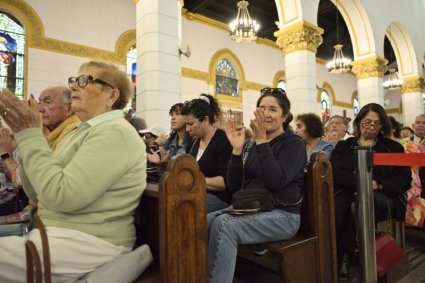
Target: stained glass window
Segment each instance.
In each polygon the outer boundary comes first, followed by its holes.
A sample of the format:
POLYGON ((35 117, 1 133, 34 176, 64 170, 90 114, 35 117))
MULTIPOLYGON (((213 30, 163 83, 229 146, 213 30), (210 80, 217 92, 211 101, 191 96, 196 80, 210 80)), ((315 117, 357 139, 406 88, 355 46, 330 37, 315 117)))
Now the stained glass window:
POLYGON ((19 97, 22 99, 24 95, 24 62, 25 42, 25 31, 22 24, 13 16, 6 12, 0 11, 0 88, 7 88, 14 92, 19 97))
POLYGON ((137 68, 137 50, 134 46, 132 49, 131 47, 127 54, 127 60, 126 64, 127 68, 127 73, 132 84, 134 88, 134 94, 132 98, 126 108, 126 110, 128 110, 132 109, 132 111, 136 111, 136 88, 137 68))
POLYGON ((331 107, 331 102, 330 97, 326 90, 322 90, 321 93, 321 107, 322 119, 322 123, 324 124, 328 121, 330 117, 331 107))
POLYGON ((359 106, 359 102, 357 97, 354 97, 353 101, 353 105, 354 117, 356 117, 359 112, 360 107, 359 106))
POLYGON ((286 84, 285 80, 279 80, 277 87, 282 89, 286 91, 286 84))
POLYGON ((216 67, 216 94, 226 95, 236 97, 238 96, 238 78, 237 73, 234 67, 229 60, 225 59, 219 61, 216 67))

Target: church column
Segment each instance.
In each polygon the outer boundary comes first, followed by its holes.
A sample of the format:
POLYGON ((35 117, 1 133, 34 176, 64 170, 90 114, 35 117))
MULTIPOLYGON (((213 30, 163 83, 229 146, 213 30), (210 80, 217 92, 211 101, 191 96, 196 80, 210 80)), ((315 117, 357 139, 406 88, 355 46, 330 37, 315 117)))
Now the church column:
POLYGON ((137 114, 143 116, 149 126, 155 123, 160 123, 164 128, 169 128, 169 120, 168 113, 171 106, 181 100, 180 96, 181 88, 181 64, 178 51, 180 38, 179 34, 181 22, 180 14, 181 12, 181 3, 176 0, 163 0, 159 1, 145 0, 136 0, 136 23, 137 57, 137 114))
POLYGON ((423 98, 423 83, 424 79, 419 76, 413 76, 409 77, 403 78, 403 83, 401 91, 401 98, 403 110, 403 124, 406 126, 411 126, 414 122, 416 116, 424 113, 423 98))
POLYGON ((315 25, 305 21, 301 21, 293 25, 284 28, 274 33, 277 38, 276 44, 282 49, 285 56, 285 73, 288 96, 292 104, 291 111, 295 117, 299 113, 313 112, 319 114, 320 112, 320 107, 317 102, 316 75, 316 56, 317 48, 322 42, 322 38, 323 30, 315 25))
POLYGON ((378 56, 374 56, 359 60, 353 62, 352 72, 356 75, 357 79, 358 96, 360 107, 373 102, 384 106, 384 92, 382 84, 383 82, 383 76, 387 68, 386 64, 389 62, 386 59, 378 56))

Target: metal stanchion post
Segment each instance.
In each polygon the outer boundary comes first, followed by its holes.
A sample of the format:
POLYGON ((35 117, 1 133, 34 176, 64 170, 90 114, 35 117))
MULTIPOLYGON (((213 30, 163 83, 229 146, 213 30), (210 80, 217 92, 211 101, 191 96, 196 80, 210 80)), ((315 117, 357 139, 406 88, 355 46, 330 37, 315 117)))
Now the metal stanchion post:
POLYGON ((357 181, 358 187, 357 189, 359 204, 358 216, 360 245, 360 261, 362 273, 362 282, 368 283, 377 282, 376 259, 375 234, 374 211, 374 198, 372 186, 372 150, 368 147, 356 147, 357 161, 357 181))

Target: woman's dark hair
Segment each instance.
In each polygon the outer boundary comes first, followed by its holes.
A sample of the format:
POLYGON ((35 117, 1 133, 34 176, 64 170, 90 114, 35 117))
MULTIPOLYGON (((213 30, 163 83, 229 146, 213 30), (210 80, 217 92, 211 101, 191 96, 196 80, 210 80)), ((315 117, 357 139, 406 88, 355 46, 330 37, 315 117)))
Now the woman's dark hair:
POLYGON ((322 137, 324 133, 323 126, 322 122, 319 116, 313 113, 308 113, 304 114, 301 114, 296 117, 296 120, 300 120, 305 126, 305 130, 307 134, 310 138, 317 138, 322 137))
POLYGON ((293 120, 293 116, 290 111, 290 106, 291 108, 290 102, 284 90, 280 88, 265 88, 261 90, 261 96, 257 101, 257 105, 256 105, 258 108, 263 98, 269 96, 276 98, 280 107, 281 107, 283 114, 288 116, 287 117, 285 121, 284 121, 282 125, 284 130, 286 131, 290 130, 289 125, 292 120, 293 120))
POLYGON ((391 135, 392 128, 388 117, 383 107, 380 105, 376 103, 369 103, 361 108, 358 114, 355 118, 353 122, 354 136, 358 137, 359 139, 361 131, 360 133, 361 124, 360 126, 361 121, 369 112, 373 112, 377 113, 380 119, 382 126, 380 133, 377 135, 382 135, 386 137, 390 137, 391 135))
POLYGON ((401 132, 401 127, 399 123, 393 116, 389 116, 390 123, 392 128, 393 134, 395 138, 401 138, 400 134, 401 132))
POLYGON ((183 115, 189 115, 191 114, 201 122, 207 117, 209 118, 209 122, 212 126, 216 121, 222 120, 222 115, 221 108, 217 100, 212 96, 208 94, 201 94, 200 97, 184 103, 180 113, 183 115))
POLYGON ((177 103, 175 104, 171 107, 169 111, 169 115, 172 116, 173 113, 181 113, 181 110, 183 106, 183 103, 177 103))
POLYGON ((414 130, 410 127, 409 126, 405 126, 401 128, 401 132, 403 130, 408 130, 413 136, 415 134, 414 130))

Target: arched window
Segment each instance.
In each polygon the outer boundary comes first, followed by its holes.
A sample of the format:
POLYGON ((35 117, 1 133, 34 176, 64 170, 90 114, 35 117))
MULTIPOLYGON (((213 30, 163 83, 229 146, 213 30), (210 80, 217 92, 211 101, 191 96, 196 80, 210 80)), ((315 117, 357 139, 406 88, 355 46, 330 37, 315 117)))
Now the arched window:
POLYGON ((354 97, 353 101, 353 105, 354 117, 356 117, 359 112, 360 107, 359 106, 359 102, 357 97, 354 97))
POLYGON ((232 96, 233 97, 239 97, 238 88, 238 82, 239 82, 237 73, 234 67, 231 62, 227 59, 222 59, 217 63, 216 68, 216 94, 232 96))
POLYGON ((278 85, 277 83, 277 87, 282 89, 286 91, 286 84, 285 80, 279 80, 278 85))
POLYGON ((322 90, 321 93, 321 105, 322 121, 324 125, 328 120, 329 120, 331 111, 331 102, 330 97, 327 91, 326 90, 322 90))
POLYGON ((126 110, 130 110, 131 109, 136 112, 136 88, 137 68, 137 50, 135 46, 132 46, 127 53, 127 58, 126 63, 127 69, 127 73, 132 84, 134 89, 134 94, 132 98, 126 108, 126 110))
POLYGON ((14 92, 21 100, 24 96, 24 69, 25 35, 25 31, 22 24, 12 15, 4 11, 0 11, 0 88, 7 88, 14 92))

